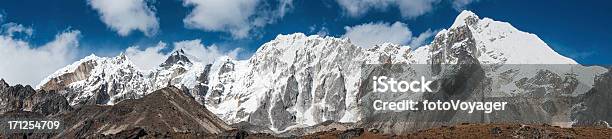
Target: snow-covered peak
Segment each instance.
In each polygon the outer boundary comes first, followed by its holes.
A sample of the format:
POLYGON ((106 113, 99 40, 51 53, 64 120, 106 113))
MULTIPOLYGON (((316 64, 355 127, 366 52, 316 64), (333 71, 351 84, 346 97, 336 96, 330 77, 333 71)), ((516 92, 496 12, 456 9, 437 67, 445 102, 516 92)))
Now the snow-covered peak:
POLYGON ((94 104, 106 104, 111 105, 117 102, 127 99, 135 99, 140 98, 149 93, 158 89, 171 85, 198 91, 191 91, 192 95, 200 102, 201 98, 199 94, 207 90, 203 88, 206 82, 205 65, 197 62, 193 63, 188 59, 183 50, 178 50, 173 52, 162 66, 154 70, 144 71, 137 69, 134 63, 123 53, 113 57, 100 57, 93 55, 88 56, 61 69, 49 76, 38 85, 38 89, 49 90, 55 90, 66 95, 71 105, 94 104))
POLYGON ((373 46, 373 47, 367 49, 367 51, 374 52, 376 52, 388 55, 394 55, 398 53, 399 50, 408 52, 412 49, 408 46, 403 46, 398 44, 388 43, 381 43, 383 44, 378 44, 373 46))
POLYGON ((465 25, 469 23, 473 23, 473 21, 475 21, 479 20, 479 18, 476 14, 472 12, 467 10, 463 10, 456 18, 454 22, 451 27, 452 28, 453 28, 465 25))
POLYGON ((114 64, 121 64, 128 65, 133 67, 135 65, 123 52, 121 53, 117 56, 110 59, 112 60, 114 64))
POLYGON ((346 55, 342 53, 351 53, 353 50, 362 49, 352 44, 346 39, 331 37, 321 37, 317 35, 313 35, 307 36, 302 33, 293 33, 295 34, 283 35, 279 35, 273 40, 262 45, 250 59, 251 62, 261 62, 284 64, 289 64, 293 63, 297 60, 306 60, 310 58, 333 57, 333 55, 346 55))
POLYGON ((480 19, 476 14, 470 11, 462 11, 457 17, 452 26, 447 30, 442 30, 436 35, 436 39, 444 39, 439 41, 453 44, 443 44, 451 48, 462 46, 463 47, 469 45, 471 46, 466 48, 473 48, 477 49, 473 54, 481 63, 486 64, 502 63, 505 64, 578 64, 573 60, 561 55, 555 51, 536 35, 526 32, 521 31, 510 24, 506 22, 497 21, 487 18, 480 19))
POLYGON ((287 48, 291 49, 305 47, 309 47, 317 45, 321 42, 325 41, 326 42, 351 43, 347 39, 337 38, 328 36, 324 37, 317 35, 312 35, 308 36, 303 33, 292 33, 294 34, 289 34, 285 35, 281 34, 279 35, 273 40, 266 43, 259 48, 256 53, 262 53, 259 51, 268 51, 271 49, 287 49, 287 48), (300 44, 302 45, 297 45, 300 44), (289 48, 292 47, 294 48, 289 48))
POLYGON ((6 81, 3 79, 0 79, 0 87, 8 86, 8 82, 7 84, 6 81))
POLYGON ((165 62, 160 65, 160 67, 170 67, 176 64, 183 66, 192 64, 192 63, 187 56, 183 50, 184 49, 180 49, 174 52, 167 58, 165 62))

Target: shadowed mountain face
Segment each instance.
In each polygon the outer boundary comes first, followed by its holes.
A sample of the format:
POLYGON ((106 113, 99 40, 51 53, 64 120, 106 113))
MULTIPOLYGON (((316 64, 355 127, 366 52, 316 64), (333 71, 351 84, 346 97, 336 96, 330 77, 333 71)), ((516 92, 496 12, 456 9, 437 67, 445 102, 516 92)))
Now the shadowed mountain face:
POLYGON ((173 52, 164 63, 161 64, 160 67, 170 67, 176 64, 183 65, 192 64, 188 57, 187 57, 185 53, 181 48, 180 50, 173 52))
MULTIPOLYGON (((27 86, 17 85, 11 86, 2 79, 0 79, 0 120, 9 119, 22 119, 26 118, 41 119, 61 114, 72 110, 72 108, 63 96, 54 92, 41 91, 37 91, 28 85, 27 86)), ((35 138, 49 138, 53 136, 53 134, 18 134, 4 135, 4 133, 0 132, 0 138, 22 138, 26 137, 35 138)), ((5 126, 5 123, 1 124, 5 126)))
POLYGON ((20 137, 43 138, 48 138, 52 137, 59 138, 113 138, 150 137, 177 137, 200 138, 226 136, 231 137, 243 132, 235 131, 222 120, 197 102, 188 92, 174 87, 167 87, 153 92, 140 99, 135 99, 125 100, 111 106, 93 105, 84 105, 75 109, 69 106, 65 98, 58 94, 41 90, 37 92, 29 86, 25 86, 20 85, 10 86, 2 80, 0 80, 0 104, 1 108, 0 119, 6 118, 10 119, 19 118, 50 119, 59 119, 64 126, 60 133, 44 133, 26 134, 16 133, 7 135, 0 133, 0 138, 4 137, 11 138, 20 137))
POLYGON ((572 115, 578 121, 577 125, 598 125, 603 124, 604 126, 608 126, 607 123, 612 123, 612 108, 610 108, 612 105, 612 72, 607 72, 607 73, 600 75, 596 77, 594 87, 582 97, 581 103, 575 108, 577 112, 572 115))
POLYGON ((123 101, 111 106, 87 105, 65 114, 57 117, 63 118, 67 128, 58 136, 67 137, 77 137, 82 138, 99 137, 105 135, 130 134, 143 135, 180 134, 207 135, 220 134, 232 128, 226 124, 203 106, 198 104, 193 98, 186 95, 180 89, 173 87, 167 87, 154 92, 140 99, 123 101))
POLYGON ((58 94, 54 92, 38 91, 40 92, 35 91, 32 87, 28 86, 17 85, 13 86, 9 86, 4 80, 0 80, 0 114, 12 111, 30 111, 39 113, 43 115, 52 115, 68 111, 72 109, 68 104, 65 98, 58 94))

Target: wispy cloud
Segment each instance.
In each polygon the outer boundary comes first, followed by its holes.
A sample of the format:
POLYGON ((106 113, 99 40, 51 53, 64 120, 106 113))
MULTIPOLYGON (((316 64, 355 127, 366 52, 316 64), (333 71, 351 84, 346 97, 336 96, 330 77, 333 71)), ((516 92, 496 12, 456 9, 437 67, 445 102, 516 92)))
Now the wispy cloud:
POLYGON ((187 28, 199 29, 204 31, 225 32, 230 33, 232 37, 238 39, 245 38, 252 33, 254 29, 262 27, 275 22, 279 19, 284 17, 286 13, 292 10, 293 6, 293 0, 276 0, 278 6, 272 7, 267 1, 257 0, 183 0, 183 5, 186 7, 193 7, 193 9, 183 21, 187 28))
POLYGON ((465 7, 472 3, 480 1, 481 0, 452 0, 453 8, 455 8, 457 10, 461 10, 465 9, 465 7))
POLYGON ((433 31, 430 29, 429 29, 424 32, 423 32, 416 37, 413 37, 409 45, 413 48, 420 47, 426 44, 430 38, 434 37, 440 30, 437 30, 433 31))
POLYGON ((417 17, 426 13, 432 10, 434 5, 440 2, 440 0, 336 0, 340 6, 349 16, 354 17, 359 17, 368 12, 373 11, 386 11, 390 8, 398 8, 402 16, 408 18, 412 18, 417 17))
POLYGON ((409 45, 412 47, 418 47, 423 45, 430 38, 434 35, 436 31, 428 30, 422 33, 415 37, 414 38, 412 32, 407 24, 400 22, 396 22, 392 24, 388 23, 378 22, 380 23, 367 23, 350 27, 345 27, 346 33, 341 37, 349 38, 354 44, 362 47, 367 48, 371 47, 377 44, 387 43, 391 43, 403 45, 409 45))
POLYGON ((11 33, 0 35, 0 62, 0 78, 3 78, 11 83, 20 84, 27 84, 31 85, 38 84, 39 81, 56 70, 74 61, 76 57, 76 51, 79 44, 78 38, 80 37, 80 31, 76 30, 69 30, 60 33, 55 36, 55 39, 41 46, 34 46, 29 42, 13 37, 11 33))
POLYGON ((31 36, 33 34, 33 30, 31 27, 27 27, 21 24, 14 23, 10 22, 12 23, 8 23, 1 25, 0 30, 3 34, 9 36, 9 37, 13 37, 19 33, 22 33, 27 36, 31 36))
MULTIPOLYGON (((336 1, 346 14, 352 17, 360 17, 369 12, 374 11, 387 11, 392 8, 397 8, 402 16, 402 17, 407 18, 415 18, 428 13, 435 9, 436 6, 443 4, 442 0, 336 0, 336 1)), ((480 0, 448 0, 456 10, 461 10, 471 3, 479 1, 480 0)))
POLYGON ((155 14, 154 8, 150 7, 145 0, 88 0, 88 4, 95 10, 100 14, 100 19, 111 29, 118 32, 117 33, 122 36, 128 36, 132 31, 137 30, 143 32, 146 36, 150 36, 155 35, 158 31, 159 27, 159 23, 158 19, 155 14))

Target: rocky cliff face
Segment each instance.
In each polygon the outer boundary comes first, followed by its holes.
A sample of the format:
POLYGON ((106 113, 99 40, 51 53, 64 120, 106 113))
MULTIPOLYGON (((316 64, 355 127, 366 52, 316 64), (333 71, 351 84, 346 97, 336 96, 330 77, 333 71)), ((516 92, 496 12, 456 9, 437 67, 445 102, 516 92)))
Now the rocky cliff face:
POLYGON ((65 98, 58 94, 54 92, 39 91, 39 92, 36 91, 29 86, 24 86, 20 85, 10 86, 5 81, 0 79, 0 114, 12 111, 25 111, 36 112, 45 115, 53 115, 61 113, 66 112, 72 109, 68 104, 65 98))
POLYGON ((576 125, 584 126, 585 125, 591 125, 600 123, 605 126, 612 122, 612 110, 610 109, 612 97, 612 72, 608 71, 607 73, 597 76, 595 80, 595 84, 593 88, 584 94, 579 104, 574 108, 576 112, 572 113, 572 117, 577 121, 576 125))
POLYGON ((183 90, 177 88, 172 86, 160 89, 149 94, 140 99, 126 100, 111 106, 106 105, 83 105, 72 110, 65 98, 58 94, 47 92, 36 92, 28 86, 24 87, 19 85, 13 86, 8 86, 0 79, 0 97, 2 110, 0 114, 0 118, 22 118, 55 119, 61 121, 62 128, 58 132, 32 133, 0 133, 0 137, 9 138, 165 138, 169 137, 188 138, 201 138, 234 137, 243 133, 237 132, 214 114, 208 110, 183 90))

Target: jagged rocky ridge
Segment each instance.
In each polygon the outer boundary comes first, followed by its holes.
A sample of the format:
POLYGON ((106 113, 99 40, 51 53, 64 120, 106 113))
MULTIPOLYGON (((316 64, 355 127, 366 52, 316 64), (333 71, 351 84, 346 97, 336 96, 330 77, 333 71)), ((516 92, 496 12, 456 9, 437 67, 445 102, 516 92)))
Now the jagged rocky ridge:
MULTIPOLYGON (((34 110, 23 109, 0 113, 0 118, 29 118, 56 119, 60 121, 63 126, 58 132, 44 133, 17 133, 5 134, 5 132, 0 133, 0 137, 5 138, 113 138, 165 138, 169 137, 190 138, 233 137, 237 135, 233 128, 228 125, 211 112, 197 102, 187 92, 172 86, 152 92, 140 99, 125 100, 111 106, 105 105, 84 105, 75 109, 71 109, 65 98, 56 98, 43 103, 46 108, 41 111, 35 108, 34 110), (67 108, 52 114, 48 114, 48 110, 52 110, 57 106, 66 106, 67 108), (63 105, 47 103, 54 101, 63 102, 63 105)), ((9 90, 8 92, 0 92, 11 94, 29 94, 22 91, 9 90)), ((55 94, 44 92, 39 92, 42 94, 55 95, 55 94)))
POLYGON ((57 116, 68 125, 65 130, 55 136, 62 137, 96 138, 102 136, 115 135, 122 132, 131 131, 135 129, 139 130, 149 137, 163 137, 165 133, 169 136, 176 133, 182 133, 192 135, 200 135, 200 137, 212 136, 220 134, 232 129, 220 119, 181 90, 175 87, 167 87, 153 92, 140 99, 123 101, 111 106, 86 105, 66 114, 57 116))
POLYGON ((32 87, 19 85, 11 86, 2 79, 0 79, 0 114, 15 111, 28 111, 35 112, 39 113, 43 115, 54 115, 72 110, 65 98, 58 94, 54 92, 38 91, 40 92, 35 91, 32 87))
MULTIPOLYGON (((472 12, 464 11, 456 19, 451 27, 438 33, 431 44, 414 49, 409 47, 386 43, 366 49, 353 45, 350 40, 331 37, 309 36, 299 33, 288 35, 280 35, 275 39, 261 46, 249 60, 237 60, 222 58, 208 66, 203 63, 192 63, 182 50, 176 51, 157 69, 150 71, 140 71, 123 55, 113 58, 88 57, 56 72, 38 86, 43 90, 54 90, 65 96, 72 106, 80 106, 86 104, 114 104, 122 100, 141 98, 152 91, 168 86, 175 86, 181 88, 227 123, 246 123, 258 127, 265 127, 274 132, 282 132, 296 128, 316 125, 325 121, 333 121, 355 123, 359 126, 379 129, 384 132, 401 133, 436 126, 438 121, 448 124, 460 122, 509 122, 516 121, 567 124, 581 120, 575 113, 584 110, 577 106, 583 105, 592 109, 605 108, 597 105, 601 98, 587 97, 604 91, 591 91, 596 80, 595 76, 605 73, 607 69, 595 66, 587 67, 578 64, 573 60, 558 54, 534 34, 522 32, 507 23, 479 17, 472 12), (370 104, 375 99, 394 100, 411 99, 415 100, 434 99, 448 100, 455 99, 470 101, 485 100, 511 101, 513 109, 495 114, 477 116, 460 112, 389 112, 373 111, 370 104), (422 75, 431 77, 443 84, 441 92, 433 93, 397 94, 383 94, 371 93, 370 77, 382 74, 392 74, 399 78, 412 79, 422 75), (580 103, 587 100, 595 102, 580 103)), ((606 120, 604 115, 596 118, 606 120)))
POLYGON ((170 55, 167 60, 154 70, 144 71, 137 69, 133 63, 123 54, 113 58, 98 57, 93 54, 64 68, 51 75, 46 79, 42 81, 38 88, 42 90, 54 90, 66 97, 70 103, 70 105, 77 106, 88 104, 106 104, 111 105, 126 99, 136 99, 141 98, 147 94, 164 87, 171 86, 175 86, 189 91, 189 95, 195 97, 198 102, 203 102, 203 98, 207 90, 206 82, 208 71, 211 65, 203 65, 200 63, 192 63, 187 57, 183 50, 178 50, 170 55))

